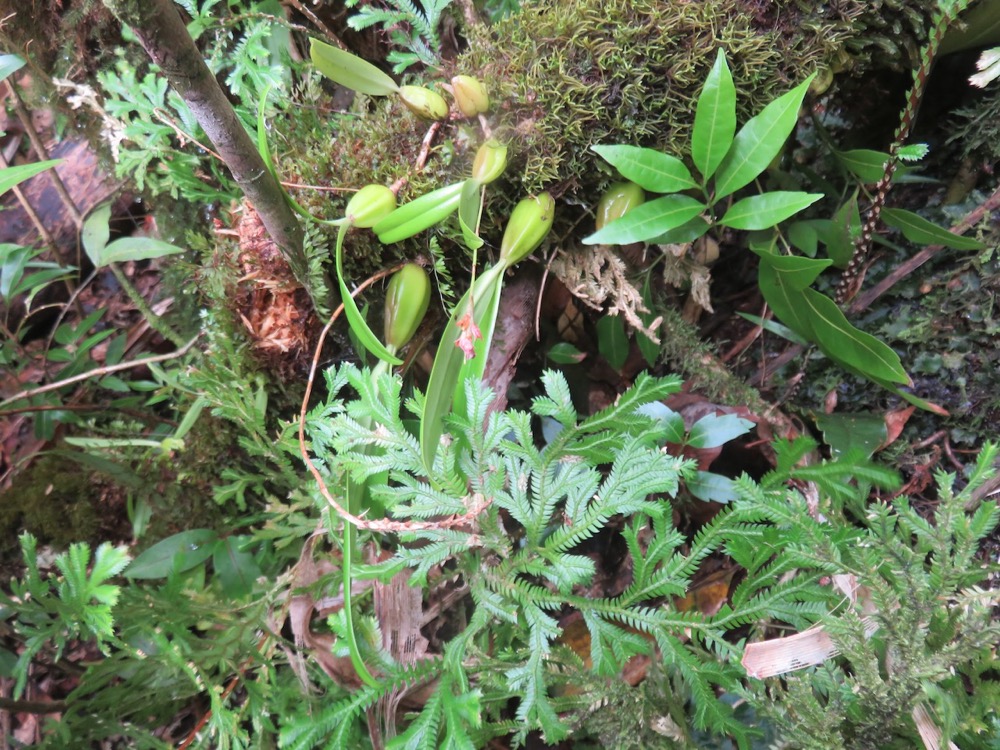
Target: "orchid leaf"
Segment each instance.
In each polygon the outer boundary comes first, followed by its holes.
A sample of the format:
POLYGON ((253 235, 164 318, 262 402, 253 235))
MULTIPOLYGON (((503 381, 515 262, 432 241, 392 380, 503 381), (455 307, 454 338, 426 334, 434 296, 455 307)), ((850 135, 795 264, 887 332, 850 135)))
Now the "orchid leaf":
POLYGON ((346 234, 352 225, 346 223, 341 225, 338 231, 335 254, 336 273, 344 311, 351 329, 364 348, 380 359, 385 361, 392 365, 401 365, 402 361, 386 348, 370 328, 362 313, 358 308, 344 280, 343 263, 343 247, 346 234))
POLYGON ((314 65, 324 76, 345 87, 360 93, 373 96, 382 96, 394 93, 400 88, 389 75, 370 63, 350 53, 313 38, 310 42, 310 56, 314 65))

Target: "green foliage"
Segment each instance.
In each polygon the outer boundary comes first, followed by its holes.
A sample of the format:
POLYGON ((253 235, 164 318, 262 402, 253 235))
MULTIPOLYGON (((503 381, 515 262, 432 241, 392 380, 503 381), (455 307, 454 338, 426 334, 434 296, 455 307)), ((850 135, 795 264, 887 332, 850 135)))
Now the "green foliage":
POLYGON ((432 66, 439 65, 442 45, 439 30, 444 13, 453 0, 428 0, 417 5, 410 0, 388 0, 388 4, 375 6, 370 0, 346 0, 345 5, 349 8, 358 8, 357 12, 348 18, 348 26, 358 31, 380 25, 387 33, 392 44, 398 48, 390 51, 387 58, 398 75, 416 63, 432 66))
MULTIPOLYGON (((591 635, 590 659, 595 675, 612 676, 634 655, 649 653, 650 642, 657 644, 666 662, 690 692, 692 725, 746 737, 746 730, 716 698, 716 687, 736 688, 734 670, 716 662, 710 652, 732 653, 723 636, 728 629, 772 615, 797 624, 810 622, 820 590, 809 580, 776 585, 785 566, 748 561, 750 592, 740 607, 711 618, 675 610, 669 598, 683 595, 703 559, 731 539, 758 538, 755 526, 742 527, 731 514, 721 514, 689 543, 671 524, 669 507, 661 497, 674 495, 690 473, 690 466, 659 448, 669 429, 639 410, 679 388, 678 379, 642 376, 612 407, 582 419, 571 402, 567 382, 556 372, 543 375, 545 394, 534 399, 530 412, 489 413, 492 396, 475 380, 466 381, 465 409, 447 420, 450 433, 429 476, 418 443, 404 426, 399 387, 385 378, 374 388, 368 375, 348 365, 326 374, 332 399, 309 415, 312 448, 331 476, 346 476, 363 483, 393 518, 418 520, 466 512, 472 503, 487 501, 471 527, 401 529, 395 558, 369 569, 365 575, 390 575, 401 563, 413 569, 412 582, 430 589, 442 565, 463 578, 476 605, 463 631, 445 646, 445 679, 405 735, 408 747, 434 747, 452 733, 459 738, 481 705, 484 732, 511 732, 498 708, 509 699, 517 698, 517 738, 536 728, 551 742, 567 736, 566 711, 580 710, 586 704, 561 697, 555 689, 566 678, 557 611, 577 610, 591 635), (596 571, 586 543, 617 517, 625 518, 624 538, 632 563, 632 583, 616 597, 589 593, 596 571), (539 448, 533 425, 542 419, 559 426, 539 448), (344 403, 335 395, 348 384, 358 393, 358 401, 344 403), (473 697, 465 686, 478 682, 482 698, 473 697), (694 633, 692 644, 680 639, 685 630, 694 633)), ((705 425, 693 438, 707 445, 734 433, 705 425)))
MULTIPOLYGON (((929 707, 946 743, 951 739, 963 747, 989 747, 990 726, 985 723, 984 707, 997 699, 996 684, 981 679, 985 671, 996 668, 995 646, 1000 630, 992 615, 997 593, 981 588, 990 570, 978 561, 980 543, 997 525, 1000 515, 995 501, 979 502, 974 493, 992 474, 1000 449, 994 444, 984 447, 964 489, 955 491, 955 475, 937 473, 938 501, 932 519, 924 516, 904 496, 887 505, 855 506, 862 527, 849 531, 837 521, 837 512, 825 523, 798 511, 782 492, 766 496, 742 481, 748 500, 738 502, 736 514, 767 519, 785 534, 801 538, 788 552, 804 566, 854 577, 858 597, 824 616, 823 625, 841 651, 842 658, 784 679, 783 684, 751 682, 751 699, 784 730, 785 747, 912 747, 919 744, 911 713, 916 704, 929 707)), ((786 467, 797 454, 786 446, 786 467)))
POLYGON ((43 579, 39 570, 36 538, 25 533, 21 538, 22 555, 26 571, 22 580, 12 580, 10 595, 0 590, 0 618, 12 621, 13 629, 24 645, 14 668, 14 695, 19 698, 24 689, 31 663, 44 649, 52 659, 58 660, 69 642, 76 639, 92 641, 106 653, 108 643, 115 642, 112 608, 118 600, 120 588, 108 582, 127 566, 129 558, 125 548, 115 548, 107 543, 100 545, 94 554, 91 570, 91 548, 85 543, 77 543, 55 558, 54 563, 62 578, 50 574, 43 579))

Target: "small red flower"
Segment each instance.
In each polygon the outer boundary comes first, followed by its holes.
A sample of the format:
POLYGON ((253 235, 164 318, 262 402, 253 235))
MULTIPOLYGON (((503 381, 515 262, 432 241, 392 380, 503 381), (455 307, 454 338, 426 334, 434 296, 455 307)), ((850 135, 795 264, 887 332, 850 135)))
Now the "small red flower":
POLYGON ((471 310, 469 310, 456 323, 461 332, 455 343, 463 352, 467 361, 475 357, 475 341, 484 337, 473 319, 471 310))

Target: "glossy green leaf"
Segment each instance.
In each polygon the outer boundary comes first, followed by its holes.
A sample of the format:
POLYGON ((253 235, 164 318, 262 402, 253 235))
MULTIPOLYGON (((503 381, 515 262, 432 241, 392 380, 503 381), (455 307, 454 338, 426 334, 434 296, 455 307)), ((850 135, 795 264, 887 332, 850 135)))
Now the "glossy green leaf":
POLYGON ((339 228, 337 238, 335 253, 335 262, 337 279, 344 311, 351 329, 354 334, 365 349, 377 357, 393 365, 401 365, 402 361, 386 348, 370 328, 354 300, 344 279, 343 264, 343 246, 347 231, 351 228, 351 224, 344 224, 339 228))
POLYGON ((466 181, 448 185, 421 196, 397 208, 373 228, 380 241, 386 244, 398 242, 413 236, 441 222, 449 216, 459 207, 462 191, 466 181))
POLYGON ((0 81, 4 81, 7 77, 21 68, 25 65, 25 60, 17 55, 13 54, 4 54, 0 56, 0 81))
POLYGON ((691 153, 694 164, 706 181, 713 175, 732 144, 736 128, 736 90, 723 50, 719 49, 716 60, 704 84, 697 103, 691 142, 691 153))
POLYGON ((739 497, 735 484, 732 479, 713 472, 696 471, 693 476, 688 478, 685 483, 686 488, 694 497, 705 502, 714 502, 724 504, 734 501, 739 497))
POLYGON ((250 536, 231 536, 217 541, 212 554, 214 571, 221 585, 223 594, 230 599, 241 599, 248 596, 252 593, 257 579, 263 575, 254 555, 242 548, 252 540, 250 536))
POLYGON ((878 339, 854 327, 832 299, 811 288, 803 289, 806 313, 810 318, 817 343, 823 352, 838 362, 849 364, 865 375, 872 375, 892 382, 908 384, 910 380, 896 352, 878 339))
POLYGON ((95 266, 99 266, 95 258, 100 258, 110 239, 110 219, 112 206, 111 202, 105 202, 94 208, 87 216, 81 229, 81 242, 85 251, 95 266))
POLYGON ((900 230, 906 239, 916 244, 923 245, 939 244, 957 250, 979 250, 985 248, 984 244, 972 238, 961 236, 935 224, 913 212, 901 209, 885 208, 882 213, 882 218, 887 225, 900 230))
POLYGON ((29 164, 11 166, 0 169, 0 195, 4 194, 13 187, 26 180, 40 173, 61 163, 62 159, 55 159, 29 164))
POLYGON ((625 244, 650 240, 682 225, 695 217, 707 208, 703 203, 684 195, 667 195, 641 205, 633 209, 623 217, 612 222, 583 240, 583 244, 625 244))
POLYGON ((464 241, 469 250, 476 251, 484 244, 484 240, 478 236, 478 231, 481 215, 485 187, 478 180, 468 179, 463 185, 460 197, 458 213, 460 226, 464 241))
POLYGON ((823 194, 809 194, 801 192, 774 191, 759 195, 747 197, 734 203, 718 223, 735 229, 748 230, 759 230, 774 226, 802 210, 822 198, 823 194))
POLYGON ((657 150, 627 145, 596 145, 591 149, 619 170, 621 175, 646 190, 656 193, 672 193, 698 187, 687 168, 681 160, 657 150))
POLYGON ((784 144, 794 129, 798 118, 798 112, 809 85, 815 76, 815 72, 798 86, 767 105, 761 112, 746 123, 735 136, 733 143, 719 167, 715 182, 715 201, 725 197, 748 184, 762 173, 780 152, 784 144))
POLYGON ((753 422, 733 414, 726 414, 720 415, 708 414, 700 419, 692 426, 687 439, 687 444, 695 448, 704 449, 718 447, 750 431, 753 427, 753 422))
POLYGON ((890 158, 889 154, 869 149, 855 149, 846 151, 834 151, 835 156, 842 166, 864 183, 876 183, 884 177, 885 167, 890 158))
POLYGON ((504 265, 497 264, 478 276, 472 287, 455 306, 453 314, 446 325, 441 337, 428 382, 420 428, 421 453, 425 467, 431 472, 444 427, 443 420, 451 411, 459 389, 463 388, 461 380, 464 368, 467 373, 465 353, 457 346, 463 331, 459 323, 466 324, 471 300, 473 304, 472 318, 485 337, 476 342, 476 357, 481 359, 480 366, 484 366, 488 348, 481 322, 492 316, 494 321, 502 284, 504 265))
POLYGON ((818 346, 823 353, 843 366, 873 380, 877 378, 894 383, 909 383, 909 379, 896 353, 884 343, 851 325, 837 305, 828 297, 808 287, 796 288, 807 274, 781 273, 771 261, 781 256, 762 255, 759 271, 759 285, 764 297, 778 318, 792 330, 818 346), (795 285, 788 283, 792 278, 796 281, 795 285))
POLYGON ((601 354, 616 371, 620 371, 626 361, 629 351, 629 343, 623 319, 619 316, 606 315, 598 320, 596 327, 598 339, 598 347, 601 354))
POLYGON ((147 260, 185 252, 185 248, 148 237, 124 237, 107 244, 97 255, 88 254, 95 266, 99 267, 122 262, 147 260))
POLYGON ((165 578, 172 573, 179 573, 189 570, 202 563, 212 555, 218 538, 217 532, 210 529, 192 529, 171 536, 157 543, 138 556, 124 574, 126 578, 141 579, 165 578))
POLYGON ((360 93, 376 96, 388 95, 397 91, 399 87, 391 77, 372 64, 350 53, 313 38, 310 41, 310 55, 313 63, 322 74, 339 84, 360 93))
POLYGON ((568 342, 559 342, 550 348, 547 354, 548 359, 557 364, 568 365, 577 364, 583 361, 587 355, 568 342))
POLYGON ((805 258, 798 256, 787 256, 755 250, 754 251, 761 259, 761 266, 766 265, 782 276, 783 283, 795 291, 799 291, 811 285, 823 270, 830 266, 832 262, 828 259, 819 259, 805 258))
POLYGON ((826 245, 827 254, 837 268, 845 269, 849 264, 854 252, 854 243, 861 231, 861 219, 857 199, 858 193, 856 190, 851 198, 841 206, 835 214, 829 228, 822 237, 826 245))
POLYGON ((884 417, 868 414, 857 414, 835 413, 833 414, 819 414, 815 416, 817 425, 823 434, 824 442, 830 446, 834 458, 853 452, 861 452, 865 458, 870 458, 887 439, 887 429, 884 417))

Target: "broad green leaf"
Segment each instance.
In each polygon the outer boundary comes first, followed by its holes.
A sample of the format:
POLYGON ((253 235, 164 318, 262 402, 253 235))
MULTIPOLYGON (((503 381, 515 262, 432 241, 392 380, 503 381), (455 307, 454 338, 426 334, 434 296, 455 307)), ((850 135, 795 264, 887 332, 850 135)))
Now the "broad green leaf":
POLYGON ((889 154, 869 149, 856 149, 845 151, 835 151, 834 154, 843 167, 864 183, 875 183, 883 178, 885 170, 885 166, 890 158, 889 154))
POLYGON ((828 259, 819 259, 805 258, 798 256, 787 256, 753 250, 761 259, 761 266, 766 265, 782 276, 782 283, 797 292, 811 285, 822 271, 833 263, 828 259))
POLYGON ((546 356, 552 361, 558 364, 568 365, 581 363, 587 355, 568 342, 559 342, 550 348, 546 356))
POLYGON ((817 425, 823 434, 824 440, 831 448, 834 458, 855 451, 861 451, 865 458, 870 458, 887 439, 887 429, 884 417, 868 414, 857 414, 835 413, 833 414, 817 414, 815 418, 817 425))
POLYGON ((474 179, 468 179, 464 184, 461 192, 458 212, 461 231, 465 243, 469 250, 476 251, 484 244, 484 240, 478 236, 478 231, 483 203, 484 187, 480 182, 474 179))
MULTIPOLYGON (((461 378, 466 362, 464 352, 456 345, 462 333, 459 322, 466 323, 471 301, 473 307, 472 319, 478 325, 492 314, 497 307, 505 268, 502 264, 497 264, 478 276, 474 284, 456 305, 441 337, 428 382, 420 428, 421 452, 425 468, 431 473, 444 427, 443 420, 451 411, 459 389, 463 389, 461 378)), ((480 349, 481 340, 476 342, 476 357, 484 359, 488 352, 480 349)))
POLYGON ((770 261, 776 256, 762 256, 759 272, 759 285, 764 297, 778 318, 792 330, 818 346, 823 353, 846 368, 878 382, 909 383, 909 379, 896 353, 884 343, 851 325, 834 301, 809 287, 797 289, 787 283, 794 275, 780 273, 770 261))
POLYGON ((214 571, 221 585, 223 594, 230 599, 241 599, 252 593, 257 578, 263 575, 254 555, 241 548, 252 540, 250 536, 230 536, 215 543, 212 557, 214 571))
POLYGON ((400 366, 403 362, 385 347, 368 325, 352 296, 344 280, 343 263, 343 249, 344 241, 347 231, 351 228, 351 224, 344 224, 339 227, 335 251, 335 262, 337 279, 344 311, 351 329, 363 347, 377 357, 393 365, 400 366))
POLYGON ((601 354, 616 371, 621 369, 627 358, 629 351, 629 344, 623 320, 620 316, 605 315, 598 320, 596 328, 598 339, 598 347, 601 354))
POLYGON ((811 258, 815 257, 818 250, 820 227, 824 222, 829 224, 829 220, 800 220, 789 225, 786 230, 788 240, 791 245, 805 255, 811 258))
POLYGON ((706 209, 705 205, 690 197, 683 195, 667 195, 641 205, 631 210, 624 216, 606 225, 600 230, 583 239, 583 244, 625 244, 650 240, 684 224, 706 209))
POLYGON ((658 193, 672 193, 698 187, 684 163, 677 158, 656 150, 628 145, 596 145, 591 149, 619 170, 622 176, 648 191, 658 193))
POLYGON ((62 159, 56 159, 34 163, 7 167, 0 169, 0 195, 4 194, 13 187, 26 180, 44 171, 61 163, 62 159))
POLYGON ((736 93, 732 76, 727 64, 724 52, 720 47, 715 63, 705 82, 697 103, 691 142, 692 160, 706 182, 713 175, 732 144, 736 128, 736 93))
POLYGON ((685 486, 693 496, 705 502, 714 502, 724 504, 734 501, 739 497, 732 479, 713 472, 696 471, 693 476, 688 478, 685 482, 685 486))
POLYGON ((391 244, 411 237, 443 221, 459 207, 462 191, 467 182, 463 181, 443 187, 421 196, 397 208, 373 228, 382 244, 391 244))
POLYGON ((816 343, 825 354, 841 364, 849 365, 866 377, 876 377, 896 383, 908 384, 910 380, 896 352, 876 338, 854 327, 833 300, 810 287, 802 290, 804 308, 803 313, 809 317, 816 343))
POLYGON ((854 243, 861 230, 861 219, 857 199, 859 192, 855 191, 851 198, 841 206, 835 214, 828 230, 822 237, 826 245, 827 253, 836 268, 845 269, 849 264, 854 252, 854 243))
POLYGON ((4 54, 0 56, 0 81, 2 81, 25 65, 25 60, 17 55, 13 54, 4 54))
POLYGON ((815 72, 798 86, 767 105, 761 112, 746 123, 735 136, 733 143, 719 167, 715 182, 715 201, 725 197, 748 184, 763 172, 779 153, 795 127, 798 117, 798 112, 809 85, 815 76, 815 72))
POLYGON ((823 194, 809 194, 800 192, 774 191, 759 195, 747 197, 734 203, 718 223, 735 229, 748 230, 759 230, 774 226, 807 207, 823 197, 823 194))
POLYGON ((195 567, 212 555, 218 536, 216 531, 209 529, 193 529, 176 534, 157 543, 138 556, 124 574, 126 578, 144 579, 164 578, 175 572, 180 573, 195 567))
POLYGON ((105 249, 110 238, 110 220, 112 205, 109 201, 93 209, 84 221, 81 231, 81 241, 85 251, 95 266, 99 266, 95 259, 100 257, 105 249))
POLYGON ((391 94, 397 91, 399 87, 391 77, 372 64, 350 53, 313 38, 310 41, 310 55, 313 63, 322 74, 339 84, 360 93, 375 96, 381 96, 391 94))
POLYGON ((698 420, 692 427, 688 435, 687 444, 695 448, 704 449, 718 447, 750 431, 753 427, 753 422, 733 414, 727 414, 719 415, 709 414, 698 420))
POLYGON ((147 237, 125 237, 116 240, 107 245, 97 254, 87 253, 96 267, 100 267, 121 262, 147 260, 185 252, 187 249, 162 241, 147 237))
POLYGON ((957 250, 979 250, 985 248, 985 245, 971 238, 961 236, 935 224, 913 212, 901 209, 885 208, 882 213, 882 218, 887 225, 900 230, 906 239, 916 244, 923 245, 939 244, 957 250))

